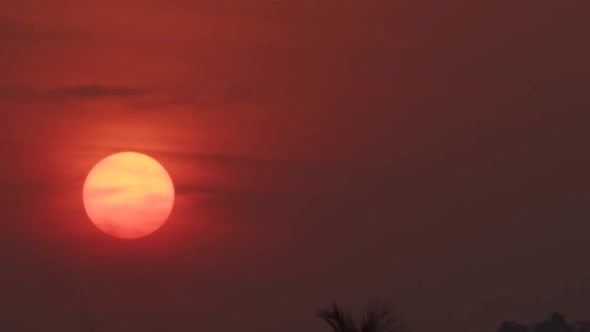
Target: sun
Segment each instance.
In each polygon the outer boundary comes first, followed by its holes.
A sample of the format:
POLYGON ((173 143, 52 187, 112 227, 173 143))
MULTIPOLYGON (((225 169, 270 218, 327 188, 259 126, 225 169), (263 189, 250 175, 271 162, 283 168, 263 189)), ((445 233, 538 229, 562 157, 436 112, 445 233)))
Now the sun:
POLYGON ((143 237, 156 231, 166 222, 173 208, 175 195, 173 182, 164 167, 155 160, 143 154, 132 152, 125 152, 112 155, 102 160, 91 170, 86 179, 83 190, 83 200, 86 211, 90 219, 100 230, 114 237, 125 239, 133 239, 143 237))

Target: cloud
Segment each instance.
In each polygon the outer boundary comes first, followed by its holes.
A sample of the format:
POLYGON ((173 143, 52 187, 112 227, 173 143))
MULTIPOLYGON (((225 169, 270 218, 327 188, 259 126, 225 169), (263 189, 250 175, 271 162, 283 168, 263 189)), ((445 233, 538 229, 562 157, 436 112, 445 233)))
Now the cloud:
POLYGON ((145 88, 118 86, 111 86, 99 85, 93 84, 95 85, 83 85, 63 87, 47 91, 47 96, 51 99, 63 100, 76 99, 99 98, 131 98, 144 96, 150 92, 150 90, 145 88))
POLYGON ((88 37, 87 33, 61 25, 53 24, 42 24, 38 23, 13 20, 0 19, 0 38, 7 43, 28 43, 49 42, 66 41, 81 40, 88 37))
POLYGON ((176 106, 211 110, 221 108, 228 105, 239 103, 252 99, 256 94, 254 90, 248 84, 231 84, 220 87, 201 86, 188 84, 189 85, 170 87, 161 91, 161 95, 154 98, 137 102, 136 106, 143 109, 158 109, 164 106, 176 106))
POLYGON ((239 103, 252 98, 255 94, 252 89, 244 85, 230 85, 224 88, 217 89, 207 88, 196 88, 189 89, 185 88, 175 89, 170 88, 156 89, 152 87, 138 86, 92 84, 81 84, 64 86, 53 88, 41 88, 29 86, 20 86, 0 85, 0 102, 26 103, 31 102, 47 102, 60 103, 67 102, 115 99, 130 101, 137 108, 146 110, 153 109, 159 109, 164 106, 177 106, 209 110, 218 109, 227 105, 239 103))
POLYGON ((352 175, 358 171, 355 167, 337 162, 316 162, 293 159, 271 158, 249 155, 203 153, 187 150, 174 150, 155 148, 144 148, 132 145, 120 145, 111 147, 95 145, 86 145, 80 148, 92 155, 103 156, 124 151, 135 151, 146 154, 170 166, 169 170, 174 181, 176 194, 180 197, 200 196, 214 198, 248 197, 249 195, 270 194, 287 198, 329 195, 340 190, 347 185, 352 175))
POLYGON ((94 200, 98 200, 111 197, 112 196, 116 194, 120 193, 124 191, 124 188, 118 187, 92 187, 85 190, 85 197, 88 199, 94 200))
POLYGON ((21 102, 65 102, 81 100, 110 99, 110 98, 123 99, 129 99, 142 97, 150 94, 153 90, 142 87, 92 84, 66 86, 50 89, 43 89, 34 87, 22 86, 0 86, 0 101, 21 102))

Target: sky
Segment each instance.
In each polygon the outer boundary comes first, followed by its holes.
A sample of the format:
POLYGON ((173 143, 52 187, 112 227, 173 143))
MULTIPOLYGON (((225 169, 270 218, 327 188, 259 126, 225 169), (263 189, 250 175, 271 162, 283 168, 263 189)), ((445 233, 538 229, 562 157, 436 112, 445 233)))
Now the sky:
POLYGON ((353 0, 165 0, 43 1, 25 0, 3 3, 0 10, 0 290, 0 323, 11 331, 271 331, 327 331, 327 327, 313 313, 333 301, 356 309, 375 297, 393 301, 417 331, 489 331, 505 319, 536 321, 555 309, 573 318, 589 318, 590 266, 587 262, 589 225, 590 59, 588 5, 585 1, 353 0), (107 155, 131 150, 154 157, 167 169, 175 185, 176 201, 168 222, 154 234, 137 240, 120 240, 102 233, 88 220, 82 201, 83 182, 91 168, 107 155))

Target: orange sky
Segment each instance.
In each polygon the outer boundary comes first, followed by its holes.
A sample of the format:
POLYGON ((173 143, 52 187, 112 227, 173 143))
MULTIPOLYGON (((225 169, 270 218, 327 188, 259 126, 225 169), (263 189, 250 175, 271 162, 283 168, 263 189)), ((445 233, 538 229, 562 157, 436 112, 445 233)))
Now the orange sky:
POLYGON ((586 315, 585 299, 588 295, 586 259, 588 164, 586 157, 589 61, 587 5, 582 1, 353 0, 255 0, 45 1, 22 0, 0 5, 0 153, 0 209, 5 215, 0 225, 0 242, 6 274, 0 276, 1 312, 18 331, 39 331, 44 326, 66 324, 60 331, 76 331, 89 320, 106 331, 153 330, 175 329, 225 331, 246 327, 258 331, 322 331, 322 325, 311 313, 334 298, 354 305, 376 295, 393 298, 422 331, 491 329, 504 318, 531 320, 557 308, 576 316, 586 315), (111 153, 131 150, 146 153, 161 162, 175 182, 177 200, 169 223, 151 237, 130 244, 108 239, 89 223, 80 200, 84 178, 96 163, 111 153), (227 307, 236 308, 227 318, 227 307))

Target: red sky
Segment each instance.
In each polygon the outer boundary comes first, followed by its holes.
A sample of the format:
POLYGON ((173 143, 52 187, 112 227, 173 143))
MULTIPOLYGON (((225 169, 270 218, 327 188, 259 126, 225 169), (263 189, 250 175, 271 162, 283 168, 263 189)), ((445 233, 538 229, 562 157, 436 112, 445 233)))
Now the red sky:
POLYGON ((322 331, 326 328, 312 313, 332 300, 355 306, 374 297, 391 298, 408 316, 418 332, 491 330, 503 319, 535 320, 552 310, 561 310, 573 317, 590 318, 586 301, 590 293, 587 258, 589 163, 588 89, 590 85, 588 4, 582 1, 353 0, 259 0, 47 1, 22 0, 0 5, 0 212, 0 264, 0 320, 13 331, 80 331, 89 323, 103 331, 230 331, 238 328, 256 331, 322 331), (171 173, 178 195, 170 221, 151 237, 127 242, 106 237, 87 220, 81 200, 83 180, 94 164, 111 153, 130 150, 143 152, 159 160, 171 173))

